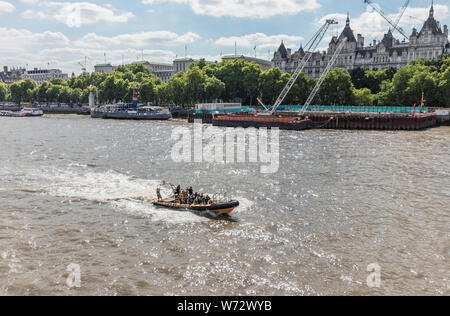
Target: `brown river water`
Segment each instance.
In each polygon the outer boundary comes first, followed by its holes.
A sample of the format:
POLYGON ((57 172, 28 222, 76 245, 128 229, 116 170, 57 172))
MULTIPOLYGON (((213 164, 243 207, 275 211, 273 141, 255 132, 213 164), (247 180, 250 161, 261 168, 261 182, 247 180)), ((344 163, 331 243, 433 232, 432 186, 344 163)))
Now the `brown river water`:
POLYGON ((138 122, 98 120, 75 116, 51 116, 42 118, 0 118, 0 295, 450 295, 450 127, 445 127, 419 132, 349 131, 316 130, 299 132, 280 132, 280 168, 276 174, 262 174, 255 164, 212 164, 174 163, 171 158, 173 127, 190 126, 183 122, 138 122), (157 185, 163 180, 193 186, 201 192, 228 192, 242 203, 230 219, 205 217, 187 212, 158 209, 151 205, 157 185), (367 283, 367 266, 375 262, 381 269, 381 285, 372 289, 367 283), (67 266, 79 264, 81 275, 81 287, 69 288, 67 266))

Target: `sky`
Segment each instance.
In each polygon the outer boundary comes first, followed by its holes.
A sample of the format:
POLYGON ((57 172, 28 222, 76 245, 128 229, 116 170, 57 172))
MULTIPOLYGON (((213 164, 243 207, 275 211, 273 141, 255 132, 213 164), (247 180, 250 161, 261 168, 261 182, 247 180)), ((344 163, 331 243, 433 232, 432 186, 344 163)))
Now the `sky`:
MULTIPOLYGON (((388 32, 389 24, 362 0, 127 0, 92 0, 78 1, 48 0, 0 0, 0 66, 35 68, 58 68, 69 74, 79 74, 86 59, 88 72, 93 71, 93 65, 100 63, 125 64, 143 59, 154 62, 171 63, 177 57, 205 58, 211 61, 220 61, 221 55, 234 54, 237 43, 237 53, 270 60, 282 41, 294 51, 311 38, 327 18, 334 18, 340 22, 338 26, 331 28, 319 47, 325 51, 332 36, 341 33, 348 12, 351 19, 351 26, 356 34, 360 33, 365 37, 367 46, 374 39, 381 40, 384 33, 388 32)), ((420 29, 428 16, 431 0, 412 0, 399 25, 410 35, 413 27, 420 29)), ((397 17, 406 0, 373 0, 393 21, 397 17)), ((449 0, 434 0, 435 18, 443 24, 450 24, 449 0)), ((402 36, 397 32, 393 35, 403 41, 402 36)))

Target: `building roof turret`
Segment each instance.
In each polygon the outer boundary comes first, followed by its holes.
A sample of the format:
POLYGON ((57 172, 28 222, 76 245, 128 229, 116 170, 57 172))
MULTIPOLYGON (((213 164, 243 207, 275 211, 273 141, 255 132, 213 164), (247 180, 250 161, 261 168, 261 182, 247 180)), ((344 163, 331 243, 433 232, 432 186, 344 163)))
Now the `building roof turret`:
POLYGON ((348 42, 356 42, 356 39, 354 35, 353 31, 350 26, 350 20, 349 13, 347 16, 346 25, 344 29, 339 38, 339 41, 344 40, 342 39, 346 37, 348 40, 348 42))
POLYGON ((426 29, 431 30, 434 35, 441 34, 443 34, 442 30, 437 22, 434 17, 434 3, 433 1, 430 10, 428 19, 425 22, 420 33, 421 35, 426 29))
POLYGON ((283 40, 277 52, 281 54, 281 57, 285 59, 287 58, 287 50, 285 46, 283 40))

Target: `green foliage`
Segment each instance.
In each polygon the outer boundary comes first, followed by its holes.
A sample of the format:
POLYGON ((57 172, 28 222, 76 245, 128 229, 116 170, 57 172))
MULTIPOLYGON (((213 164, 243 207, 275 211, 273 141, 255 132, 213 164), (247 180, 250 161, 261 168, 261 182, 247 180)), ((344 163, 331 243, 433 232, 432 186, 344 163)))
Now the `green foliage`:
POLYGON ((442 74, 441 73, 439 85, 440 94, 442 102, 442 106, 449 107, 450 107, 450 64, 442 74))
POLYGON ((205 86, 204 97, 207 102, 213 102, 219 99, 221 95, 225 92, 226 88, 224 83, 215 77, 213 76, 211 77, 207 77, 205 81, 205 86))
MULTIPOLYGON (((38 87, 30 78, 8 86, 0 82, 0 100, 8 99, 18 103, 35 100, 40 102, 87 103, 91 85, 102 103, 119 102, 131 102, 133 90, 138 91, 140 96, 139 102, 164 105, 173 104, 183 106, 191 106, 199 102, 232 101, 240 101, 245 104, 256 105, 259 96, 266 105, 273 105, 292 74, 282 74, 278 67, 263 72, 258 64, 240 60, 226 61, 208 64, 204 59, 192 64, 187 72, 179 72, 166 83, 162 83, 144 64, 140 63, 118 67, 116 71, 109 74, 91 73, 74 77, 66 82, 61 79, 54 79, 50 82, 45 82, 38 87)), ((356 69, 348 73, 345 69, 336 68, 328 74, 313 103, 325 105, 347 105, 410 106, 415 103, 419 104, 424 91, 427 106, 450 106, 450 56, 444 55, 438 60, 419 59, 400 69, 390 68, 378 71, 372 71, 364 69, 356 69)), ((286 105, 304 104, 318 79, 310 79, 302 72, 282 104, 286 105)))
POLYGON ((371 93, 370 89, 366 88, 361 88, 363 89, 355 89, 354 92, 354 104, 360 106, 371 106, 373 105, 374 97, 371 93))
POLYGON ((0 101, 5 101, 7 97, 8 91, 8 86, 6 84, 1 81, 0 82, 0 101))
POLYGON ((391 80, 395 74, 397 70, 391 67, 386 69, 377 71, 373 71, 367 70, 363 68, 358 68, 351 71, 350 73, 352 81, 356 89, 361 89, 365 88, 370 89, 372 93, 376 94, 381 91, 381 83, 386 80, 391 80))
POLYGON ((22 102, 32 101, 33 94, 33 90, 37 87, 37 85, 33 80, 29 79, 26 79, 12 84, 10 87, 11 100, 16 103, 19 104, 22 102))
POLYGON ((319 95, 318 99, 321 104, 330 105, 348 105, 353 104, 353 97, 354 87, 351 78, 350 74, 345 70, 340 68, 336 68, 328 73, 319 91, 319 95))

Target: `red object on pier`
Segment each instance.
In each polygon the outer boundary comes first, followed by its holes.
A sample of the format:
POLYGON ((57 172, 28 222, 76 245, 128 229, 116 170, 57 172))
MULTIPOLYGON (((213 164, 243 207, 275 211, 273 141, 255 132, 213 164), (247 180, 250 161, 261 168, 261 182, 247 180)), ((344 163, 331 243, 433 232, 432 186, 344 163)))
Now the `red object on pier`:
POLYGON ((417 104, 414 104, 413 112, 412 113, 412 117, 415 117, 415 112, 417 104))

